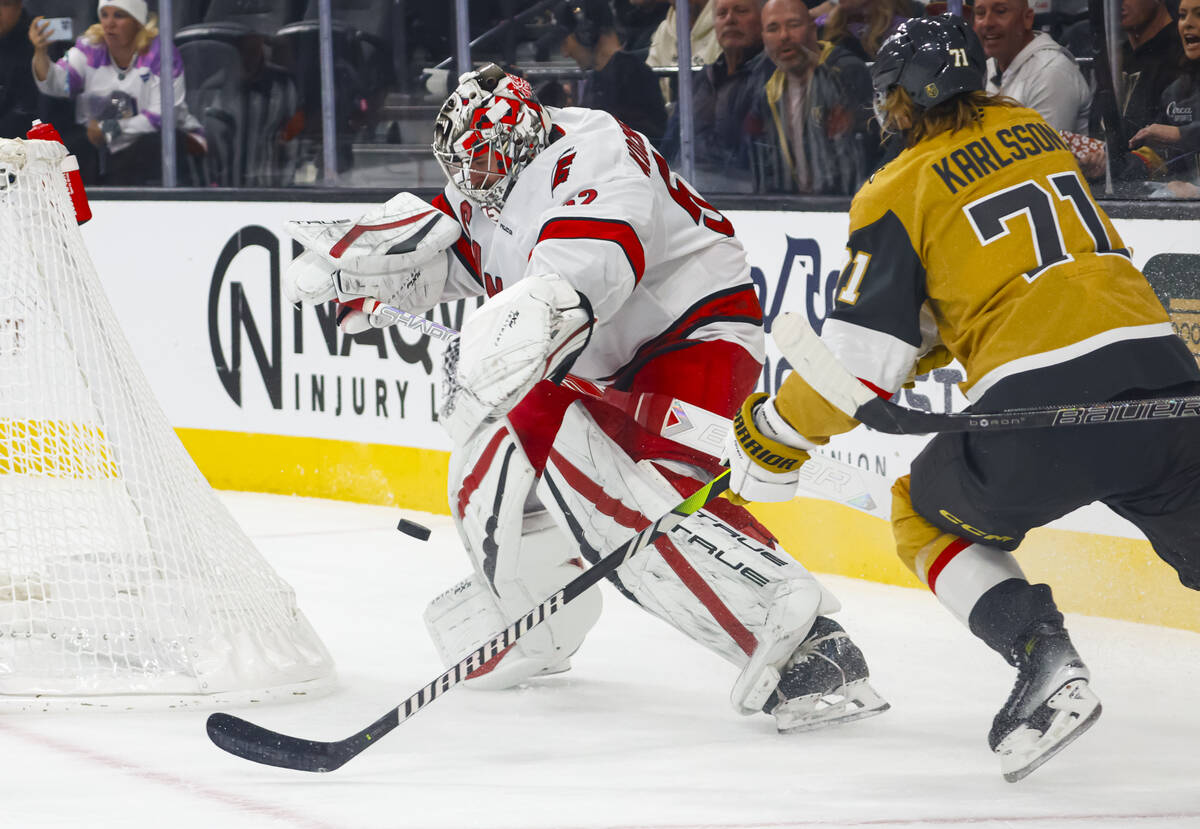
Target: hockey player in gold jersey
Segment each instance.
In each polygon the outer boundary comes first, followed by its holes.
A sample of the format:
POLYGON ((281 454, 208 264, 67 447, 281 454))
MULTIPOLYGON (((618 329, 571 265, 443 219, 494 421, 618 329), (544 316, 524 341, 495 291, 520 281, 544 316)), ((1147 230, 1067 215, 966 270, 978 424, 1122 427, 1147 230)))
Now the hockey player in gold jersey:
MULTIPOLYGON (((907 148, 860 189, 851 206, 848 257, 820 338, 844 368, 886 398, 918 372, 956 358, 967 371, 963 389, 974 411, 1200 393, 1200 371, 1109 220, 1096 204, 1071 152, 1036 112, 984 93, 984 55, 973 33, 961 20, 946 16, 910 20, 882 47, 872 71, 877 115, 887 130, 906 134, 907 148)), ((944 434, 934 438, 893 488, 893 529, 899 555, 960 621, 1019 670, 1017 684, 993 724, 988 740, 1010 782, 1026 776, 1095 722, 1101 710, 1086 667, 1070 641, 1048 585, 1030 585, 1012 554, 1027 532, 1097 499, 1138 526, 1188 587, 1200 590, 1200 432, 1187 420, 1068 429, 944 434)), ((744 403, 728 443, 732 490, 747 500, 782 500, 791 496, 807 451, 858 424, 792 373, 774 396, 753 395, 744 403)))

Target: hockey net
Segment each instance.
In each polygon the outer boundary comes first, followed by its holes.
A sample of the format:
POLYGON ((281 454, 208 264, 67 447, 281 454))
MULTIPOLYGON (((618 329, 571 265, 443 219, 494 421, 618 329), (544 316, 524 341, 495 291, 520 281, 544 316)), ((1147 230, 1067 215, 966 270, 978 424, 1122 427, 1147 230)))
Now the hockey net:
POLYGON ((0 140, 0 702, 36 707, 180 705, 289 697, 329 685, 333 670, 330 656, 296 605, 294 593, 259 554, 214 493, 170 427, 118 325, 85 248, 60 169, 65 150, 53 142, 0 140))

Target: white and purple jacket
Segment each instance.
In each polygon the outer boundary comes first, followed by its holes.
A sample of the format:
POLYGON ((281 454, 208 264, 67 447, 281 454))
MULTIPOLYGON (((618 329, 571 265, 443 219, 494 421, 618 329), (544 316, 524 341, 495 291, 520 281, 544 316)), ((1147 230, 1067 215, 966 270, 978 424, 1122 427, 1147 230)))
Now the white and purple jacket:
MULTIPOLYGON (((93 118, 103 120, 93 109, 98 101, 108 98, 115 92, 123 93, 136 102, 138 112, 130 117, 117 118, 120 132, 109 147, 111 152, 119 152, 132 144, 142 135, 159 131, 161 126, 160 70, 161 56, 159 39, 155 39, 146 53, 136 56, 129 68, 121 69, 115 65, 104 42, 92 43, 85 34, 57 63, 52 65, 45 81, 36 82, 40 92, 51 96, 76 99, 76 122, 82 124, 93 118)), ((177 52, 174 56, 172 72, 176 105, 176 123, 181 130, 201 136, 204 130, 186 107, 182 59, 177 52)))

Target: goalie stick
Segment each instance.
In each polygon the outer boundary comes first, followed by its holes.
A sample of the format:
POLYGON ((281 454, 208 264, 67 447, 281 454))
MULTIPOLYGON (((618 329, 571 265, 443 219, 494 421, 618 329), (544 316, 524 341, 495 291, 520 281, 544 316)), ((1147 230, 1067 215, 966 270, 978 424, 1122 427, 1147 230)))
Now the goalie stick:
MULTIPOLYGON (((632 393, 601 386, 584 379, 568 375, 561 384, 576 391, 612 404, 625 411, 646 428, 684 446, 717 458, 721 457, 726 436, 730 428, 730 420, 689 402, 650 393, 632 393), (652 422, 643 413, 653 406, 666 413, 661 422, 652 422)), ((890 481, 883 476, 814 452, 800 469, 799 490, 810 496, 832 501, 873 516, 889 519, 891 503, 890 481)), ((425 317, 369 299, 344 303, 351 309, 380 316, 388 325, 395 324, 448 343, 459 336, 459 332, 425 317)))
POLYGON ((727 469, 670 511, 643 529, 635 536, 599 561, 501 632, 358 733, 341 740, 325 742, 293 737, 270 730, 230 714, 214 713, 207 719, 206 730, 212 742, 229 753, 258 763, 311 772, 328 772, 336 770, 462 681, 472 672, 499 654, 619 567, 629 558, 653 543, 727 490, 729 473, 727 469))
POLYGON ((988 413, 963 412, 940 414, 909 409, 886 400, 845 369, 800 314, 784 314, 777 318, 773 327, 773 336, 783 355, 808 383, 831 404, 852 417, 876 430, 891 434, 925 434, 929 433, 991 431, 1116 423, 1133 423, 1182 418, 1200 417, 1200 395, 1032 408, 1017 408, 988 413))

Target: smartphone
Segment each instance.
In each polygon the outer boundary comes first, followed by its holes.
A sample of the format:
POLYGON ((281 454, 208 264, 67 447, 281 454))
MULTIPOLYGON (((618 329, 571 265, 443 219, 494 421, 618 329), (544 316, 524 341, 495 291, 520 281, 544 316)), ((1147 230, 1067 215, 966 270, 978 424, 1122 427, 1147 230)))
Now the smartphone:
POLYGON ((56 17, 52 18, 46 18, 43 22, 48 25, 48 31, 51 42, 71 41, 74 39, 73 32, 73 22, 72 18, 66 17, 56 17))

